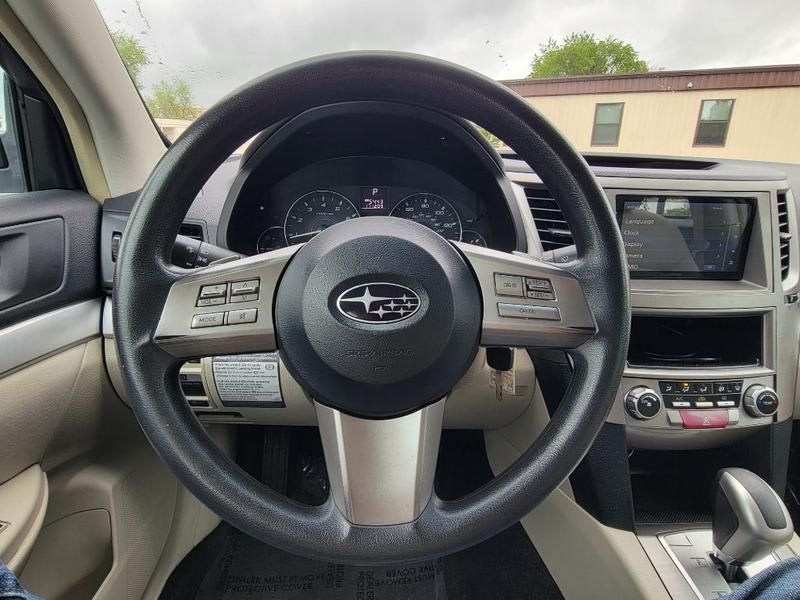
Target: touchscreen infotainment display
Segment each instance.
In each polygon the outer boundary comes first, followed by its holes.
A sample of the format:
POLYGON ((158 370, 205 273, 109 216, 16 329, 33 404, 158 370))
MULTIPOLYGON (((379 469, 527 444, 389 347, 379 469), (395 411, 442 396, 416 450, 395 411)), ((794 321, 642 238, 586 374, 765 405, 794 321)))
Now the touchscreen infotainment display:
POLYGON ((660 195, 656 196, 620 195, 617 199, 617 210, 631 278, 712 279, 741 279, 753 217, 755 199, 660 195))

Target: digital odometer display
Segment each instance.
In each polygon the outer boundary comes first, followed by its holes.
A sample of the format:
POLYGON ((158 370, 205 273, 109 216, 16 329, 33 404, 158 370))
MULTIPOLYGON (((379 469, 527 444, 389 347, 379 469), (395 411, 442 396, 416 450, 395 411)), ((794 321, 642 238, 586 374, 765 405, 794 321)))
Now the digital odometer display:
POLYGON ((374 186, 376 187, 362 187, 360 197, 359 210, 372 214, 376 214, 385 213, 388 207, 388 191, 386 187, 374 186))
POLYGON ((741 279, 753 217, 755 199, 682 196, 644 196, 622 195, 617 197, 617 211, 631 278, 710 279, 741 279))

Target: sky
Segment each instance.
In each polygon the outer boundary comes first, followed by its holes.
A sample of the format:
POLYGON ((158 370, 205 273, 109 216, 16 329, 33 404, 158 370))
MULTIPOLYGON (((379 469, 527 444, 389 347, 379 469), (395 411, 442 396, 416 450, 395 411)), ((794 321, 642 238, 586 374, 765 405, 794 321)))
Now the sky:
POLYGON ((196 105, 206 107, 243 83, 278 66, 315 55, 344 50, 401 50, 431 55, 467 66, 497 79, 522 78, 529 73, 531 59, 541 45, 551 38, 559 39, 572 32, 587 31, 602 37, 613 36, 633 45, 651 66, 668 70, 800 63, 800 0, 306 0, 96 0, 110 30, 123 30, 140 38, 152 60, 141 74, 145 94, 159 81, 180 78, 189 81, 196 105))

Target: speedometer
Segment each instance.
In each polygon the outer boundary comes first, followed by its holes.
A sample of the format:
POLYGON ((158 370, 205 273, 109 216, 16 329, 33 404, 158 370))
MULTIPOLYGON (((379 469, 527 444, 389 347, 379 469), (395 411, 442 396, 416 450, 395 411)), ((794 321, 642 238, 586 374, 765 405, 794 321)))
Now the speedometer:
POLYGON ((431 229, 446 239, 454 241, 461 241, 462 227, 459 215, 450 203, 442 197, 434 194, 422 193, 415 193, 403 199, 392 209, 390 216, 413 220, 431 229))
POLYGON ((286 215, 284 228, 287 244, 292 245, 307 242, 320 232, 337 223, 360 216, 354 205, 342 194, 329 190, 315 190, 299 197, 289 209, 286 215))

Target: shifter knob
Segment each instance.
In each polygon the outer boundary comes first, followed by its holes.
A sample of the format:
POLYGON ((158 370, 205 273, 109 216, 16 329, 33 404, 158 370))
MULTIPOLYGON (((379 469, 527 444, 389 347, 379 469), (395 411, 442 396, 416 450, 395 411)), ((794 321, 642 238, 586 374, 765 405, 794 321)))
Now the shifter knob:
POLYGON ((748 470, 739 468, 720 469, 715 479, 713 493, 713 540, 716 557, 730 569, 737 566, 764 558, 777 548, 789 542, 793 534, 793 525, 787 509, 780 497, 764 480, 748 470))

